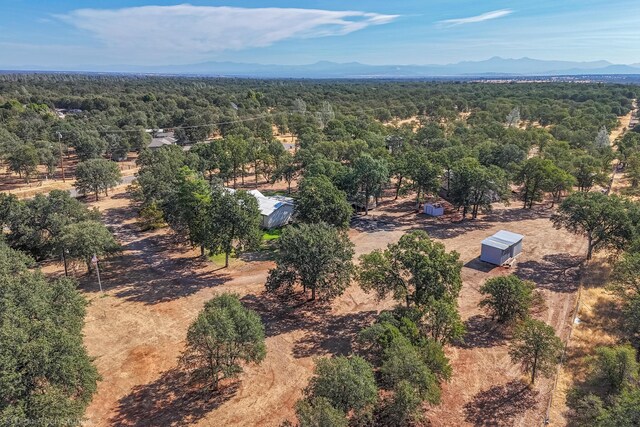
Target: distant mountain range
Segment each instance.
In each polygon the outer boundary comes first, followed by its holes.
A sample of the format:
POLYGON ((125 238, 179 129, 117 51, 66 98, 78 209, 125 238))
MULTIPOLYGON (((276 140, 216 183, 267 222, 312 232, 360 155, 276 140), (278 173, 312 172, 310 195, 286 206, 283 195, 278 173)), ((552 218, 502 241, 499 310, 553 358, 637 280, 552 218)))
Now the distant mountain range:
POLYGON ((617 75, 640 74, 640 63, 628 65, 611 63, 603 60, 599 61, 583 62, 537 60, 529 58, 509 59, 497 57, 481 61, 466 61, 444 65, 369 65, 356 62, 342 63, 323 61, 306 65, 272 65, 226 62, 208 62, 184 65, 148 66, 86 66, 64 69, 47 69, 40 67, 20 67, 16 70, 49 71, 112 72, 162 74, 197 75, 239 77, 284 78, 413 78, 446 77, 554 76, 603 75, 617 75))

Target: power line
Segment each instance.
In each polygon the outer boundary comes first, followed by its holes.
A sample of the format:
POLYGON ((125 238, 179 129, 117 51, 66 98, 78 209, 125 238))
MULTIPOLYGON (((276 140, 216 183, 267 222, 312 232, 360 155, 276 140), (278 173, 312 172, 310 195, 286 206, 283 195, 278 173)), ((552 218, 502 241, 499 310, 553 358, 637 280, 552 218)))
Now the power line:
MULTIPOLYGON (((224 125, 246 122, 274 116, 270 113, 268 113, 252 117, 244 118, 228 121, 212 123, 208 123, 199 125, 181 126, 183 125, 173 126, 166 126, 162 128, 175 129, 192 129, 224 125)), ((358 113, 371 112, 381 110, 386 110, 396 108, 404 108, 405 106, 389 106, 372 108, 368 107, 361 108, 354 112, 346 113, 340 113, 344 115, 358 113)), ((97 129, 98 132, 110 134, 111 133, 124 133, 139 132, 139 129, 118 129, 104 130, 97 129)), ((282 112, 275 112, 275 114, 282 114, 291 115, 295 113, 293 112, 280 111, 282 112)), ((296 112, 300 114, 305 114, 314 115, 315 113, 311 111, 306 111, 304 112, 296 112)))
MULTIPOLYGON (((174 129, 190 129, 223 125, 250 121, 257 120, 261 118, 264 118, 272 116, 269 114, 263 114, 263 115, 235 120, 215 123, 210 123, 198 125, 182 126, 168 126, 165 128, 174 129)), ((103 133, 118 133, 139 132, 139 129, 114 129, 112 130, 98 130, 98 132, 103 133)))

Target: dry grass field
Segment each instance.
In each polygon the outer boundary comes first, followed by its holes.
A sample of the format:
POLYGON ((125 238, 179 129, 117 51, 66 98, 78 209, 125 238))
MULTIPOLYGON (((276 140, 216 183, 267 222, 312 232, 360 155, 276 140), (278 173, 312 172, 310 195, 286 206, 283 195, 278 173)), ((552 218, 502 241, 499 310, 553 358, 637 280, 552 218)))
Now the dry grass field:
MULTIPOLYGON (((378 302, 355 285, 330 305, 281 300, 263 293, 267 270, 273 266, 266 252, 246 256, 226 270, 198 258, 198 252, 179 244, 169 230, 141 233, 136 228, 134 208, 122 187, 115 195, 95 203, 125 248, 121 256, 103 265, 104 295, 100 294, 94 277, 82 277, 82 290, 90 301, 84 334, 86 345, 103 378, 86 414, 88 426, 168 426, 191 425, 216 426, 278 426, 284 419, 293 419, 293 407, 312 372, 315 357, 350 353, 352 341, 360 329, 372 322, 378 312, 393 306, 393 301, 378 302), (240 294, 243 302, 259 312, 266 326, 268 356, 260 366, 248 366, 238 383, 229 384, 220 395, 210 396, 191 386, 177 365, 188 326, 206 301, 223 291, 240 294)), ((358 255, 396 241, 406 230, 421 229, 462 255, 464 286, 458 303, 469 332, 463 344, 446 348, 455 372, 451 382, 444 385, 442 405, 425 409, 433 426, 533 425, 541 422, 553 380, 540 381, 532 390, 521 383, 522 375, 506 354, 509 331, 500 330, 478 309, 479 288, 488 277, 513 272, 536 283, 546 299, 546 309, 535 315, 550 324, 565 338, 568 332, 578 285, 577 271, 586 249, 585 241, 552 228, 548 210, 523 211, 519 205, 501 206, 476 221, 452 222, 450 217, 435 219, 414 212, 411 200, 386 201, 367 218, 360 217, 349 231, 358 255), (512 269, 492 268, 478 261, 481 239, 503 228, 525 235, 524 251, 512 269)))
MULTIPOLYGON (((589 356, 594 356, 597 346, 613 345, 619 341, 617 330, 620 313, 618 302, 615 297, 607 288, 608 279, 611 269, 611 264, 607 254, 599 254, 585 267, 581 279, 581 287, 575 324, 566 350, 565 363, 559 368, 557 385, 549 412, 550 425, 557 426, 563 426, 567 424, 567 394, 573 386, 583 381, 587 373, 589 356)), ((623 194, 630 186, 629 180, 620 172, 615 172, 611 178, 610 194, 623 194)), ((620 125, 610 133, 610 139, 612 144, 627 131, 631 118, 636 110, 632 110, 625 116, 619 118, 620 125)))
MULTIPOLYGON (((0 165, 0 192, 8 192, 14 194, 20 198, 28 198, 40 193, 47 193, 53 190, 68 190, 75 187, 75 169, 78 162, 77 156, 71 150, 69 155, 64 156, 65 177, 65 181, 62 180, 62 173, 59 167, 55 170, 54 176, 46 177, 46 168, 42 166, 38 166, 38 176, 32 178, 30 184, 16 174, 8 170, 5 165, 0 165)), ((137 153, 129 153, 127 161, 117 162, 123 176, 133 176, 138 170, 136 163, 137 153)))

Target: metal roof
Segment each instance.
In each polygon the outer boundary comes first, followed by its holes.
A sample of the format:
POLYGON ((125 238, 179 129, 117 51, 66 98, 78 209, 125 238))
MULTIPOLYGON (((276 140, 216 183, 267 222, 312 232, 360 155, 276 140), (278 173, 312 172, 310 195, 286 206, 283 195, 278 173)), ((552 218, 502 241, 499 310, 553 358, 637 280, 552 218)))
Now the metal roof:
POLYGON ((160 138, 153 138, 151 142, 149 143, 148 148, 158 148, 167 145, 173 145, 177 141, 175 138, 171 137, 162 137, 160 138))
MULTIPOLYGON (((255 197, 258 203, 261 215, 268 216, 278 209, 284 205, 293 205, 293 199, 288 197, 282 196, 267 196, 263 195, 260 191, 256 190, 250 190, 246 192, 255 197)), ((224 188, 229 192, 233 193, 236 191, 230 188, 224 188)))
POLYGON ((503 230, 498 231, 498 232, 482 241, 482 244, 497 248, 503 250, 521 241, 524 236, 519 234, 503 230))

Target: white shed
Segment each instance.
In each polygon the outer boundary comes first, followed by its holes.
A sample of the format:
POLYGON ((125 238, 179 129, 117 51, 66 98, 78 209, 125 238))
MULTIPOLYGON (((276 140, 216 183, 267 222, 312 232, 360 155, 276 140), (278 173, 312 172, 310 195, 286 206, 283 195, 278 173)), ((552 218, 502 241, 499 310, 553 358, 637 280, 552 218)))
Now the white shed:
POLYGON ((424 206, 424 213, 428 215, 436 217, 438 216, 442 216, 444 213, 444 207, 441 205, 437 203, 436 204, 426 203, 424 206))
POLYGON ((522 243, 524 236, 519 234, 503 230, 501 230, 482 241, 480 261, 482 261, 497 265, 502 265, 522 252, 522 243))

